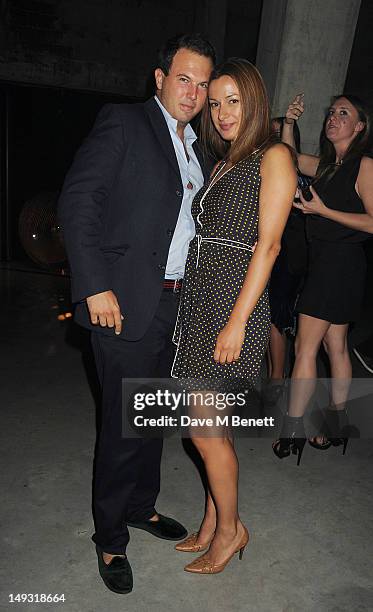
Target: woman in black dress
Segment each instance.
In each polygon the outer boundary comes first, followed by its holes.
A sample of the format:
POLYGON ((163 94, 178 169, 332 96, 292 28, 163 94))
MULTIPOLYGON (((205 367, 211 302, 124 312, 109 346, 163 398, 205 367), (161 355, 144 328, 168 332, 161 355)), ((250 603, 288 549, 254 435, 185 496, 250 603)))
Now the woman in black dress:
MULTIPOLYGON (((358 319, 364 293, 366 264, 362 243, 373 231, 373 160, 366 156, 371 143, 371 124, 368 112, 361 101, 354 96, 341 95, 334 98, 325 119, 321 140, 321 157, 298 154, 299 169, 302 173, 316 177, 306 200, 300 193, 300 203, 294 205, 306 215, 306 232, 309 243, 309 264, 307 276, 297 307, 299 314, 298 332, 295 345, 296 358, 293 370, 289 409, 280 438, 273 446, 274 453, 281 458, 298 452, 298 465, 305 441, 302 417, 314 391, 317 374, 316 357, 322 342, 329 358, 332 382, 331 403, 324 426, 324 434, 310 440, 311 445, 322 450, 342 443, 344 451, 347 443, 347 427, 343 430, 343 422, 347 420, 344 407, 347 397, 351 376, 351 363, 347 343, 348 324, 358 319)), ((304 111, 303 94, 299 94, 288 108, 283 133, 283 140, 291 145, 293 125, 304 111)))
MULTIPOLYGON (((220 161, 207 185, 200 190, 192 203, 192 214, 195 221, 196 235, 190 244, 175 335, 177 347, 172 376, 194 383, 190 379, 208 379, 213 388, 225 391, 236 387, 241 380, 247 386, 258 377, 268 341, 270 322, 267 283, 280 247, 282 233, 288 217, 296 187, 296 174, 294 160, 290 150, 271 134, 268 99, 262 78, 254 66, 244 59, 230 59, 212 73, 208 94, 209 107, 205 107, 202 119, 202 133, 220 161)), ((205 554, 186 566, 186 571, 211 574, 222 571, 235 552, 242 551, 248 541, 248 532, 240 520, 237 506, 238 460, 228 431, 209 437, 191 429, 191 437, 204 462, 209 486, 205 514, 199 531, 176 546, 177 551, 196 552, 209 548, 205 554)), ((200 415, 206 416, 206 406, 198 407, 200 415)))

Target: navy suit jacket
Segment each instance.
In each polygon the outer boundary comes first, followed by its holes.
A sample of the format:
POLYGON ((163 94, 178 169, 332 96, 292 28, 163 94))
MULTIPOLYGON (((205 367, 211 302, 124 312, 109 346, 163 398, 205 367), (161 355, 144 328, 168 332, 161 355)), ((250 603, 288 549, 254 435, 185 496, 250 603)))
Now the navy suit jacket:
MULTIPOLYGON (((117 297, 124 318, 121 336, 127 340, 138 340, 143 336, 152 321, 160 299, 169 249, 183 197, 183 186, 171 137, 162 112, 153 97, 146 103, 105 105, 98 116, 93 129, 80 148, 66 177, 59 201, 59 217, 64 233, 64 239, 72 274, 72 300, 76 303, 75 318, 79 324, 109 335, 114 335, 114 330, 91 325, 85 298, 110 289, 117 297)), ((194 147, 206 180, 213 165, 204 160, 197 146, 194 147)))

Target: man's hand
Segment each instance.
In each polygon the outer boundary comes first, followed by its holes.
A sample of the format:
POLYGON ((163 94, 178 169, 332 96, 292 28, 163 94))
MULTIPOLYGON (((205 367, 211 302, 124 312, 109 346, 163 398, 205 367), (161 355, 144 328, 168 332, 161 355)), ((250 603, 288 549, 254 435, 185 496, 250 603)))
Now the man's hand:
POLYGON ((99 325, 103 327, 115 328, 115 334, 120 335, 122 328, 122 321, 124 318, 121 314, 119 305, 115 295, 111 290, 96 294, 86 298, 87 305, 89 310, 91 321, 93 325, 99 325))

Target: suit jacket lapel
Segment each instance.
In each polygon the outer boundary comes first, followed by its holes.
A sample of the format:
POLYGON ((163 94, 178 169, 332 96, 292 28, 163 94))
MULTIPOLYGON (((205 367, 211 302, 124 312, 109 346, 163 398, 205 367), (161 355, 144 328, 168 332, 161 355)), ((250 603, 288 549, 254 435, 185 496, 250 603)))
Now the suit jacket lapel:
MULTIPOLYGON (((179 168, 171 136, 166 122, 162 112, 154 98, 150 98, 144 105, 146 111, 148 115, 153 128, 161 146, 166 156, 176 173, 181 183, 182 182, 179 168)), ((205 182, 209 180, 214 163, 206 156, 204 156, 198 144, 198 140, 193 143, 193 148, 195 152, 203 173, 205 182)))
POLYGON ((181 183, 181 177, 179 168, 171 136, 170 135, 168 127, 162 112, 154 98, 150 98, 144 105, 146 111, 150 119, 153 128, 165 154, 178 176, 181 183))

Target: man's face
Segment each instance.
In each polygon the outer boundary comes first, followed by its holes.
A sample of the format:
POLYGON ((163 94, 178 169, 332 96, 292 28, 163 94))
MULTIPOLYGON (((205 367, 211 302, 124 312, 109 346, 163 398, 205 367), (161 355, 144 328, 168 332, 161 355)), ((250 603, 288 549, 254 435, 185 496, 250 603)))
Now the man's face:
POLYGON ((155 71, 155 76, 158 98, 169 113, 175 119, 182 125, 189 123, 201 110, 205 102, 207 96, 208 82, 213 66, 211 59, 184 48, 177 51, 174 57, 167 76, 159 67, 155 71))

